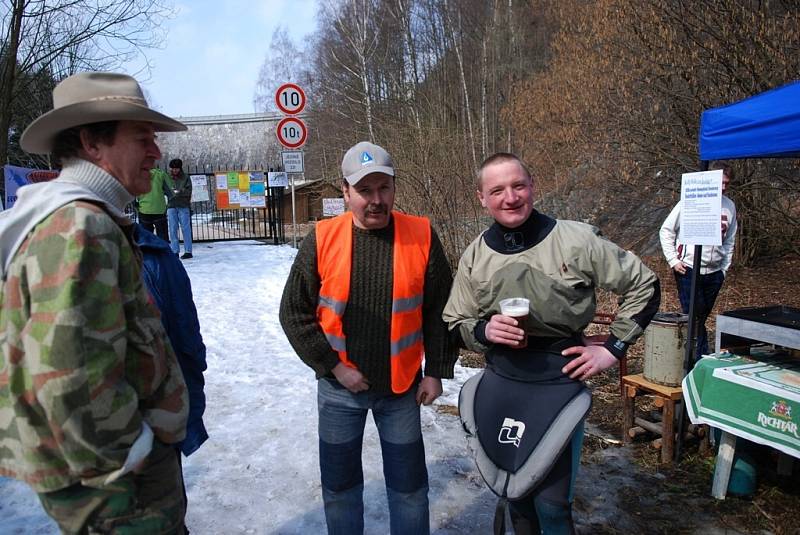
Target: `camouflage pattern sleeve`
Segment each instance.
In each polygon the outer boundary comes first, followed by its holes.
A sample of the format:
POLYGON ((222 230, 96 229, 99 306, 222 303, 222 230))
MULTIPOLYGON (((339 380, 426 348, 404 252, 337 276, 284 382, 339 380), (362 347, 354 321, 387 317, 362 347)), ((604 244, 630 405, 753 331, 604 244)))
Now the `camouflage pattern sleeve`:
POLYGON ((0 330, 3 358, 0 362, 0 473, 27 481, 37 492, 46 492, 120 469, 145 420, 164 443, 183 439, 187 407, 185 385, 155 309, 150 305, 142 283, 136 254, 121 226, 98 206, 79 201, 60 208, 37 226, 16 254, 4 283, 0 330))

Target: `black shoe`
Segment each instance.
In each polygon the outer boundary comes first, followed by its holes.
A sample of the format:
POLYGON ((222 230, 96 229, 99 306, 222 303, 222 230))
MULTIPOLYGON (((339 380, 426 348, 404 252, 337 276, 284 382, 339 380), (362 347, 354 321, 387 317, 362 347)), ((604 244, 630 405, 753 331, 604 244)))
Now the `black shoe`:
POLYGON ((185 253, 181 256, 181 259, 189 259, 193 258, 193 257, 192 253, 187 253, 189 252, 185 253))

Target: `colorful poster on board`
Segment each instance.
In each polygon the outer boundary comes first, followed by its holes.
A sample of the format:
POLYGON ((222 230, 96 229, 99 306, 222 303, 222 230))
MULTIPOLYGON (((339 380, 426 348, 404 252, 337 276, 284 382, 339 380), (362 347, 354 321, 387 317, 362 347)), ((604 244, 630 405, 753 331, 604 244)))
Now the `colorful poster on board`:
MULTIPOLYGON (((219 210, 229 209, 232 208, 229 202, 229 198, 227 189, 216 192, 216 209, 219 210)), ((227 181, 225 186, 227 187, 227 181)))
POLYGON ((238 189, 242 192, 249 191, 250 175, 248 172, 239 172, 238 175, 238 189))
POLYGON ((265 195, 265 184, 262 182, 258 183, 258 182, 255 183, 251 182, 249 190, 251 195, 261 195, 261 196, 265 195))
POLYGON ((209 201, 208 179, 206 175, 202 174, 203 175, 190 175, 190 179, 192 183, 192 189, 191 202, 205 202, 209 201))
POLYGON ((10 209, 16 201, 17 197, 17 190, 21 187, 33 183, 52 180, 58 176, 59 172, 57 171, 33 169, 9 165, 5 165, 4 168, 5 197, 0 208, 10 209))
MULTIPOLYGON (((250 201, 249 206, 255 208, 261 208, 265 207, 265 185, 263 181, 259 182, 252 182, 251 180, 249 193, 250 195, 250 201)), ((262 175, 262 181, 263 179, 263 173, 262 175)))
MULTIPOLYGON (((217 209, 262 208, 266 208, 266 201, 267 173, 262 171, 232 171, 215 175, 212 187, 216 188, 215 196, 217 209)), ((277 174, 285 176, 285 172, 277 174)))

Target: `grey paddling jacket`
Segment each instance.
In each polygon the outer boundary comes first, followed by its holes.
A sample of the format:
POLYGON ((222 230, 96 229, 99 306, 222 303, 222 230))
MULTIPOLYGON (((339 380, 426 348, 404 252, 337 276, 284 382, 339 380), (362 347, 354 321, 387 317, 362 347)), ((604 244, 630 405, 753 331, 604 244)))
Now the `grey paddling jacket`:
POLYGON ((660 302, 660 290, 658 278, 637 256, 600 236, 597 228, 580 222, 553 219, 535 212, 531 215, 535 224, 544 227, 535 244, 514 253, 501 253, 487 245, 484 232, 469 245, 461 257, 451 293, 443 312, 443 318, 451 331, 457 329, 467 348, 484 354, 489 347, 480 341, 485 327, 481 324, 499 312, 499 300, 511 297, 529 298, 531 314, 528 324, 528 334, 534 336, 564 338, 580 335, 593 318, 596 306, 595 289, 599 287, 619 295, 619 306, 606 346, 618 359, 624 355, 628 346, 640 336, 658 309, 660 302), (476 326, 480 328, 476 337, 476 326))

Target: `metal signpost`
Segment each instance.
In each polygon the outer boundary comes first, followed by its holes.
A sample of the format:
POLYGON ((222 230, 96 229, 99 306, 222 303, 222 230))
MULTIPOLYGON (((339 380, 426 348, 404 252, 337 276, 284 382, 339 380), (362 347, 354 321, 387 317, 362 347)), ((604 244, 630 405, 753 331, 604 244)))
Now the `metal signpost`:
MULTIPOLYGON (((701 267, 702 245, 720 246, 722 242, 721 225, 722 170, 712 171, 703 170, 699 172, 682 174, 681 199, 682 206, 678 241, 693 247, 694 261, 692 268, 691 295, 688 314, 689 322, 683 369, 684 376, 693 369, 696 358, 697 314, 696 310, 697 282, 701 267)), ((683 442, 683 428, 686 411, 684 402, 679 406, 677 439, 675 451, 675 460, 680 459, 683 442)))
POLYGON ((291 177, 292 218, 293 230, 293 247, 297 248, 297 232, 295 194, 295 175, 304 173, 303 164, 303 153, 297 150, 305 144, 307 137, 307 130, 304 121, 295 115, 302 112, 306 104, 305 92, 297 84, 285 83, 278 88, 275 94, 275 102, 278 109, 284 114, 289 115, 278 123, 276 133, 278 140, 285 148, 291 150, 282 152, 282 157, 284 169, 291 177))

